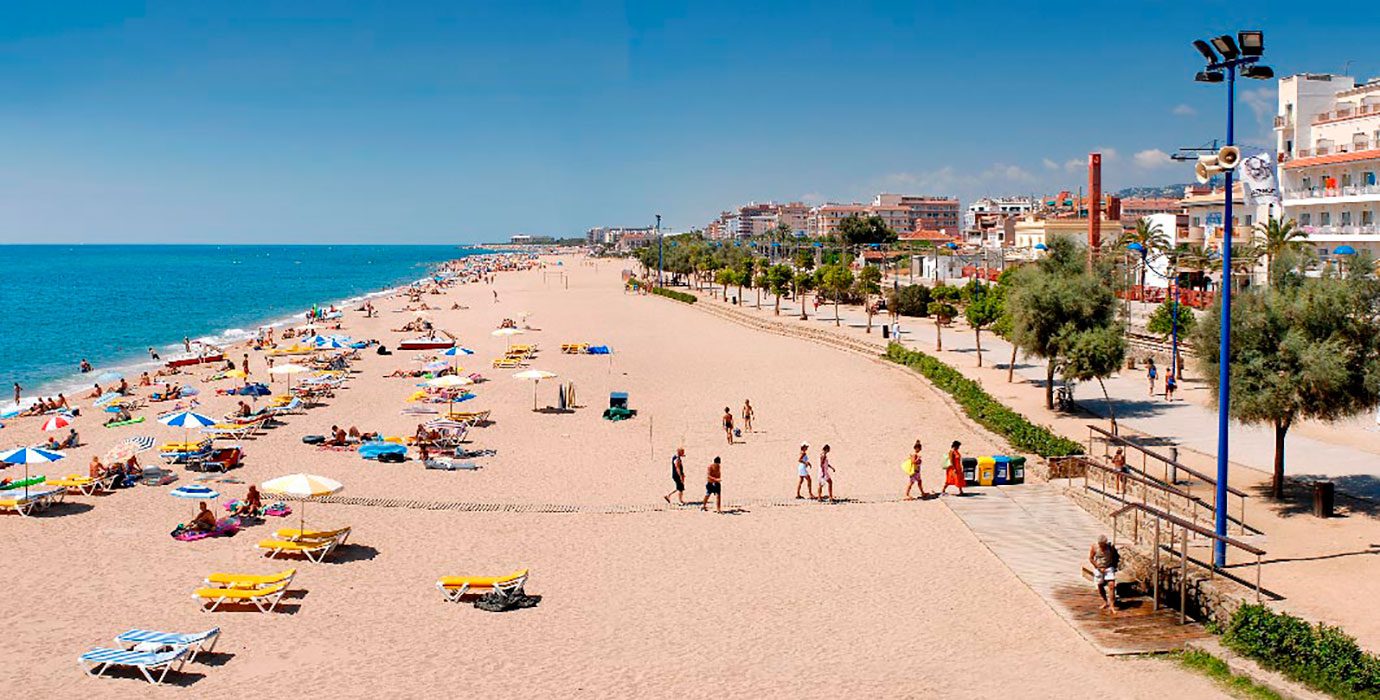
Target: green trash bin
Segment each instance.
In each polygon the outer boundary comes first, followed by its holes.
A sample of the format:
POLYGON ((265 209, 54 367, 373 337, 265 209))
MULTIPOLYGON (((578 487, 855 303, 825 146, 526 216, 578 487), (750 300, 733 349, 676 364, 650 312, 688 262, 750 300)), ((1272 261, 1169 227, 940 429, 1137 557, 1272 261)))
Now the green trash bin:
POLYGON ((1020 484, 1025 482, 1025 472, 1026 458, 1023 456, 1010 457, 1008 479, 1010 484, 1020 484))
POLYGON ((977 471, 978 459, 971 457, 965 457, 961 459, 961 464, 964 480, 967 484, 976 484, 978 477, 977 471))

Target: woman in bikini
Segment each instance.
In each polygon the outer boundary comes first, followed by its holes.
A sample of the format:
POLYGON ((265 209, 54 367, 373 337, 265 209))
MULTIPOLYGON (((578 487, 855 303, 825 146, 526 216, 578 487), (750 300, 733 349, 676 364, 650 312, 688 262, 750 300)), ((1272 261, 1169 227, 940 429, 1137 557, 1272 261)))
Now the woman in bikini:
POLYGON ((813 498, 815 497, 812 484, 812 479, 810 475, 810 461, 808 455, 809 444, 803 441, 800 448, 800 453, 797 464, 798 475, 796 499, 802 498, 800 491, 801 484, 806 487, 806 497, 813 498))
POLYGON ((911 495, 911 487, 918 487, 920 500, 929 497, 923 486, 922 475, 922 443, 918 439, 914 444, 912 452, 906 460, 906 470, 909 477, 905 497, 909 499, 915 499, 911 495))

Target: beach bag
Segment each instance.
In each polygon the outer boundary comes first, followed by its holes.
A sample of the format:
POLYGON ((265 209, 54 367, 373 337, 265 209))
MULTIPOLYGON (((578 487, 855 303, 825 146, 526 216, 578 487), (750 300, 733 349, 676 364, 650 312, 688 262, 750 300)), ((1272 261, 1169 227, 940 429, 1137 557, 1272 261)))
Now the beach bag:
POLYGON ((404 462, 406 457, 405 453, 399 452, 385 452, 378 454, 377 459, 378 462, 389 463, 400 463, 404 462))
POLYGON ((491 612, 501 612, 534 607, 540 603, 542 596, 538 595, 534 596, 528 595, 521 588, 509 594, 504 594, 496 591, 492 591, 477 598, 472 604, 475 608, 491 612))
POLYGON ((907 476, 913 476, 916 472, 916 465, 912 459, 907 458, 907 459, 903 461, 902 468, 907 476))

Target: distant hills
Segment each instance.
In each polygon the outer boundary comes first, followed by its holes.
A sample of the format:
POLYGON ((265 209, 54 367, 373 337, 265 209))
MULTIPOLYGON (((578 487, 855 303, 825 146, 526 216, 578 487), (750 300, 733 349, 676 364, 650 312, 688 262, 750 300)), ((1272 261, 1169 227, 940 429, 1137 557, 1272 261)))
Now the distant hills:
POLYGON ((1119 190, 1113 194, 1121 199, 1132 198, 1171 198, 1178 199, 1182 197, 1185 188, 1192 185, 1187 184, 1177 184, 1157 186, 1148 186, 1130 187, 1119 190))

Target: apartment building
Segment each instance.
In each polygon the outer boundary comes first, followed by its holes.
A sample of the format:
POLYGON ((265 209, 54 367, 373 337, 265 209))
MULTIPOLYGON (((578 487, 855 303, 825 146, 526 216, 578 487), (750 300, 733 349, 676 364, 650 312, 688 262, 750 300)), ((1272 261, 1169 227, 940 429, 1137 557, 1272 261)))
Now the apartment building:
MULTIPOLYGON (((896 231, 917 230, 939 230, 956 233, 961 231, 962 220, 960 202, 955 198, 931 196, 900 195, 883 193, 875 196, 871 205, 880 210, 890 211, 898 209, 905 211, 906 224, 893 226, 896 231)), ((882 213, 877 214, 886 218, 882 213)))
POLYGON ((1351 76, 1303 73, 1279 80, 1277 115, 1274 122, 1280 165, 1279 170, 1281 197, 1285 216, 1294 219, 1308 237, 1308 242, 1320 256, 1327 257, 1342 245, 1380 253, 1380 184, 1376 184, 1380 168, 1380 78, 1358 85, 1351 76))
POLYGON ((649 226, 645 227, 596 227, 588 229, 586 233, 586 241, 590 244, 612 245, 618 243, 621 239, 630 234, 636 234, 650 236, 654 234, 654 227, 649 226))
POLYGON ((753 202, 733 210, 722 212, 718 218, 706 227, 706 235, 711 238, 738 238, 765 235, 784 223, 794 234, 803 235, 808 231, 811 212, 810 206, 800 202, 781 204, 771 202, 759 203, 753 202))

